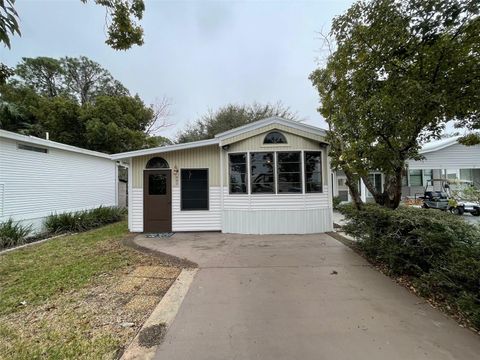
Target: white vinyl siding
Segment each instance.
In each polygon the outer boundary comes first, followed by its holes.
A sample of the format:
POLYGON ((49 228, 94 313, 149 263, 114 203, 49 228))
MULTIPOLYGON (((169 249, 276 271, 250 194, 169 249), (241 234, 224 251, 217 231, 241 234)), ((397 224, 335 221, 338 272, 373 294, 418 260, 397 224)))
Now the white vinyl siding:
POLYGON ((408 165, 410 169, 469 169, 480 168, 480 145, 470 146, 466 146, 459 144, 455 144, 439 150, 422 154, 425 158, 424 160, 416 161, 408 160, 408 165))
POLYGON ((49 148, 47 153, 19 149, 16 140, 0 138, 0 183, 4 184, 3 189, 3 204, 0 217, 0 222, 11 218, 16 221, 33 224, 36 231, 41 229, 43 219, 53 213, 58 213, 75 211, 103 206, 114 206, 116 202, 116 191, 115 162, 109 159, 55 148, 49 148))
POLYGON ((180 207, 180 187, 172 187, 172 231, 176 232, 183 231, 221 231, 221 215, 220 192, 220 187, 209 187, 209 210, 196 210, 182 211, 180 207))
POLYGON ((230 233, 263 234, 296 234, 332 231, 333 227, 329 199, 330 193, 327 185, 323 185, 323 193, 313 193, 303 194, 299 193, 277 194, 228 194, 228 188, 224 188, 223 232, 230 233))
MULTIPOLYGON (((187 231, 221 231, 221 210, 220 187, 209 187, 209 210, 198 210, 182 211, 180 207, 180 187, 172 187, 172 231, 176 232, 187 231)), ((143 189, 139 188, 133 188, 131 195, 131 203, 130 207, 131 217, 131 223, 129 227, 130 231, 135 232, 143 232, 143 189)))

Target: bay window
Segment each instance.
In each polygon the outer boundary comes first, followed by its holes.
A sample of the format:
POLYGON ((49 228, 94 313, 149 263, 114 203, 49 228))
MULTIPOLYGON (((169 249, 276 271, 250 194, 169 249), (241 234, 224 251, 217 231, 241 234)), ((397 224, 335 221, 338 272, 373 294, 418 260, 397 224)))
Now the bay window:
POLYGON ((259 152, 228 153, 228 180, 229 194, 274 194, 305 193, 319 193, 323 192, 322 151, 306 151, 302 153, 301 151, 281 151, 275 152, 271 151, 259 152))

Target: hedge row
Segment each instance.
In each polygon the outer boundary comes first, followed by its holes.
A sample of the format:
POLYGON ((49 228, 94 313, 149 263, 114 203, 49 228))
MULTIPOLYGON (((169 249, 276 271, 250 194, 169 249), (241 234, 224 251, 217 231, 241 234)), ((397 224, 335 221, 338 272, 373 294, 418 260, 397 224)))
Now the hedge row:
POLYGON ((94 209, 76 212, 56 214, 51 215, 46 219, 44 224, 46 229, 49 233, 80 232, 92 229, 104 225, 122 220, 125 214, 125 210, 117 207, 100 207, 94 209))
POLYGON ((346 233, 356 238, 360 248, 372 262, 383 264, 392 275, 408 275, 421 295, 447 305, 454 311, 461 313, 475 328, 480 329, 480 227, 469 224, 460 217, 444 212, 425 209, 402 207, 395 210, 386 209, 374 204, 367 204, 360 212, 350 205, 341 205, 339 209, 349 223, 344 228, 346 233))
MULTIPOLYGON (((52 234, 56 234, 68 232, 79 232, 91 229, 104 225, 122 220, 124 218, 126 210, 116 207, 100 207, 94 209, 70 213, 54 214, 50 216, 45 220, 44 225, 47 232, 40 237, 46 237, 52 234)), ((31 234, 31 226, 26 226, 14 221, 12 219, 0 224, 0 249, 8 248, 21 245, 28 241, 33 241, 29 237, 31 234)))

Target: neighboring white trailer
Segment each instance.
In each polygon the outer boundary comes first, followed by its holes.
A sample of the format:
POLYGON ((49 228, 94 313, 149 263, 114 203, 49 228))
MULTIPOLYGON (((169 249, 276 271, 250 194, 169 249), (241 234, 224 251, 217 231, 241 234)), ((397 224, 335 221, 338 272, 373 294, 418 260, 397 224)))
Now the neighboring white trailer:
POLYGON ((34 137, 21 135, 0 129, 0 223, 10 219, 26 224, 31 224, 33 231, 37 232, 42 230, 44 220, 49 214, 68 212, 89 209, 101 206, 115 206, 117 202, 117 168, 116 164, 109 155, 34 137))

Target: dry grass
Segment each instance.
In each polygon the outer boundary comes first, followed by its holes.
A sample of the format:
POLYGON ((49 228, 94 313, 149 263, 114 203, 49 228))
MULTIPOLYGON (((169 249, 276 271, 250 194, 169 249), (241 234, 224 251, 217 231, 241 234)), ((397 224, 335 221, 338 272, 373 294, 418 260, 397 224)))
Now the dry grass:
POLYGON ((0 256, 0 359, 113 359, 118 357, 129 343, 181 270, 170 266, 160 258, 152 257, 126 247, 121 242, 128 234, 125 224, 119 223, 85 233, 58 239, 0 256))

